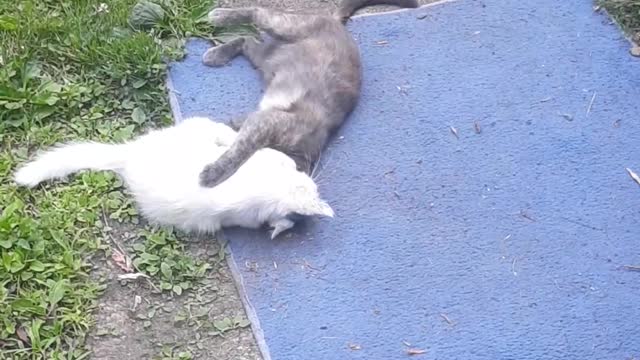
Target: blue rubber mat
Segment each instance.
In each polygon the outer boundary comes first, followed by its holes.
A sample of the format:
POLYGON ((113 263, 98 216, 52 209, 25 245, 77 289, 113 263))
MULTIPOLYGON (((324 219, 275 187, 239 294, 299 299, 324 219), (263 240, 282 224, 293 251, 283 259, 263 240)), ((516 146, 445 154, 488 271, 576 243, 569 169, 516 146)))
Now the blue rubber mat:
MULTIPOLYGON (((320 176, 321 191, 337 212, 335 220, 308 221, 282 240, 269 241, 265 233, 239 230, 227 232, 239 280, 246 295, 257 335, 267 356, 277 360, 406 359, 410 348, 427 351, 415 359, 622 359, 640 356, 640 273, 625 265, 640 265, 640 189, 624 168, 640 171, 640 62, 627 54, 629 45, 605 15, 593 13, 591 1, 460 0, 414 10, 354 18, 349 27, 361 46, 364 70, 363 93, 358 107, 323 155, 320 176)), ((208 115, 223 121, 257 107, 261 86, 257 75, 241 57, 222 69, 205 68, 199 58, 208 45, 198 40, 188 44, 190 55, 169 71, 181 116, 208 115)))

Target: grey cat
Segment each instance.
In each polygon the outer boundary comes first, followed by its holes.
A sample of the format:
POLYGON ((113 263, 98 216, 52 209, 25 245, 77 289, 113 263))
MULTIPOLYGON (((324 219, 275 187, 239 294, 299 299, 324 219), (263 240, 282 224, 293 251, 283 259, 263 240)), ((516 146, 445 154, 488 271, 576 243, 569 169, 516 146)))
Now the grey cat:
POLYGON ((220 8, 212 10, 208 15, 211 22, 218 26, 253 24, 272 38, 259 40, 248 37, 240 37, 210 49, 203 55, 203 63, 210 66, 222 66, 238 55, 243 54, 261 75, 266 88, 258 110, 235 120, 231 124, 239 133, 233 145, 213 163, 206 166, 200 174, 200 185, 207 187, 213 187, 223 182, 233 174, 260 148, 269 147, 285 153, 294 160, 299 171, 310 173, 329 137, 344 121, 356 105, 361 89, 361 62, 358 48, 344 24, 357 9, 371 5, 385 4, 414 9, 418 4, 416 0, 343 0, 332 15, 305 14, 286 12, 258 7, 232 9, 220 8))

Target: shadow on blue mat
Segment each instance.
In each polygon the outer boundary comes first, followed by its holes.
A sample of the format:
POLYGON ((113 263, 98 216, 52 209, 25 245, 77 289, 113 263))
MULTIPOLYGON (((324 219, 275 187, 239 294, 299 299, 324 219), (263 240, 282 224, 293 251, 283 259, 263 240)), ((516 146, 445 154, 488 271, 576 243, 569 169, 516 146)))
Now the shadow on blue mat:
MULTIPOLYGON (((593 13, 589 2, 467 0, 410 11, 354 19, 348 26, 362 47, 365 86, 359 106, 326 151, 319 179, 321 191, 337 212, 337 219, 309 222, 281 241, 268 241, 265 232, 230 231, 231 247, 248 297, 261 323, 258 333, 264 335, 272 359, 405 359, 408 346, 427 350, 424 359, 621 359, 640 356, 640 336, 636 336, 640 309, 640 274, 623 270, 622 265, 640 264, 640 190, 624 171, 626 167, 640 171, 640 101, 640 66, 627 53, 628 44, 604 16, 593 13)), ((260 85, 257 75, 242 58, 225 68, 209 69, 199 63, 207 44, 193 40, 186 60, 170 69, 183 116, 209 115, 221 120, 252 110, 260 99, 260 85)))

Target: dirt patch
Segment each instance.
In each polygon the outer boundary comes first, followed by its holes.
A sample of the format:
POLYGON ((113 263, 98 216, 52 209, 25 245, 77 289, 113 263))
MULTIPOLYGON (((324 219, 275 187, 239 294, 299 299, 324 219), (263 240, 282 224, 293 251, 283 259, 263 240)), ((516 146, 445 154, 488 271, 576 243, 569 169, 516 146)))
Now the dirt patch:
MULTIPOLYGON (((109 261, 101 260, 96 261, 96 274, 106 282, 107 288, 99 303, 95 318, 96 323, 87 343, 92 353, 92 359, 219 359, 256 360, 261 359, 232 278, 219 252, 221 246, 212 238, 194 238, 188 240, 188 249, 193 256, 215 264, 202 283, 193 290, 179 296, 158 292, 144 279, 122 282, 116 277, 122 272, 109 261)), ((121 241, 125 244, 130 236, 127 231, 122 231, 121 241)))

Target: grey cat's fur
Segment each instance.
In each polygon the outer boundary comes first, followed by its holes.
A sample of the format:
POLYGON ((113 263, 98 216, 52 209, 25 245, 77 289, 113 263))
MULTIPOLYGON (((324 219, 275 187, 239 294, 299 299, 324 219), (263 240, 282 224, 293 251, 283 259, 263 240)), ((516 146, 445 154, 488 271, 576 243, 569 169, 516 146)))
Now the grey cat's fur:
POLYGON ((206 166, 200 175, 201 186, 212 187, 218 185, 234 174, 247 159, 260 148, 269 147, 281 151, 293 158, 299 170, 309 173, 333 131, 339 127, 356 105, 361 90, 361 65, 358 47, 343 24, 359 8, 370 5, 385 4, 407 7, 418 7, 417 0, 343 0, 333 15, 320 15, 283 12, 259 7, 231 9, 223 8, 213 9, 208 16, 213 25, 224 26, 252 23, 270 36, 272 41, 258 40, 246 37, 237 38, 225 44, 211 48, 203 55, 203 62, 210 66, 222 66, 238 55, 243 54, 261 74, 265 85, 265 91, 258 110, 234 121, 232 126, 240 130, 235 143, 215 162, 206 166))

